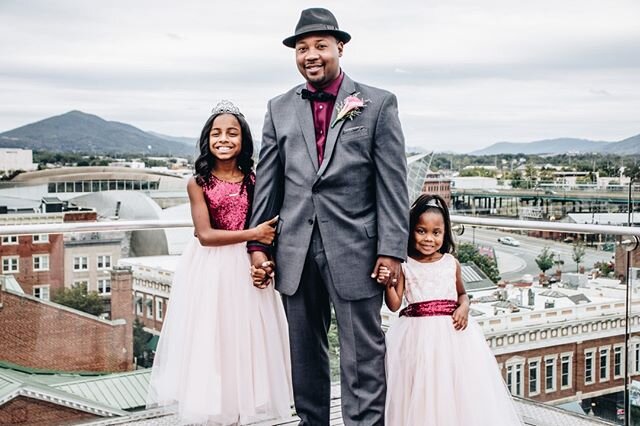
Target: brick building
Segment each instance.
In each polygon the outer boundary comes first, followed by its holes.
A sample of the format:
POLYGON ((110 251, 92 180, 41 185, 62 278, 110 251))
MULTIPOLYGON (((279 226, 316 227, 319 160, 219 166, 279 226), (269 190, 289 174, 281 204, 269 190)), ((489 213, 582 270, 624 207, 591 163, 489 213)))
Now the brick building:
POLYGON ((633 268, 631 277, 635 284, 633 285, 638 286, 640 283, 640 247, 631 251, 630 258, 630 266, 627 262, 627 252, 622 246, 617 246, 615 253, 615 276, 625 283, 629 267, 633 268))
MULTIPOLYGON (((54 233, 50 234, 20 235, 5 235, 0 237, 0 260, 3 274, 13 275, 26 293, 46 301, 49 300, 54 291, 64 288, 65 284, 64 267, 64 239, 62 233, 54 233)), ((41 224, 53 224, 69 222, 78 222, 95 221, 97 217, 95 212, 87 211, 74 212, 42 213, 12 214, 0 215, 0 224, 4 225, 41 224)))
POLYGON ((127 371, 133 369, 133 307, 131 283, 131 275, 129 271, 115 270, 112 274, 112 292, 113 320, 109 321, 63 306, 42 300, 26 294, 7 289, 2 281, 0 293, 0 360, 26 367, 62 371, 127 371))
POLYGON ((445 177, 442 173, 436 172, 428 171, 424 180, 424 183, 422 188, 422 192, 441 196, 447 203, 450 208, 452 199, 451 194, 451 178, 445 177))

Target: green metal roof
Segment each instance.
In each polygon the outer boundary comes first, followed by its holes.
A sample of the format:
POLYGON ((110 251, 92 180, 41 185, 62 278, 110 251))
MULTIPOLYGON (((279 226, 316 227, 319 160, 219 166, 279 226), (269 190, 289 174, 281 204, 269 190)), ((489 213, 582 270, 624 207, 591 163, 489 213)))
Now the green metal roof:
POLYGON ((151 371, 152 370, 146 369, 123 373, 117 373, 99 377, 74 379, 64 383, 55 385, 56 388, 75 395, 88 399, 101 402, 113 407, 119 408, 123 410, 129 410, 145 406, 151 371))
POLYGON ((16 396, 15 392, 23 388, 33 389, 43 394, 51 394, 63 400, 74 401, 105 410, 116 412, 144 407, 151 373, 150 369, 139 370, 130 372, 88 376, 80 374, 40 372, 22 370, 12 366, 0 364, 0 401, 7 401, 16 396))

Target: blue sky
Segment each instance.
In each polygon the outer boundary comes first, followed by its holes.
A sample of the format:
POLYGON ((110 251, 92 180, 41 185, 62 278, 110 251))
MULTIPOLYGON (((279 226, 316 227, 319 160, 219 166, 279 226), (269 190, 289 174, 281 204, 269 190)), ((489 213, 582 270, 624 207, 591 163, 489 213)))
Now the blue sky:
POLYGON ((178 136, 197 136, 212 106, 224 97, 235 101, 247 116, 258 139, 267 100, 302 81, 296 69, 292 50, 282 46, 281 40, 292 33, 302 7, 325 6, 336 14, 341 28, 352 34, 352 41, 346 45, 341 66, 353 79, 397 93, 407 145, 442 151, 468 152, 501 141, 523 142, 560 136, 615 141, 640 133, 640 2, 633 0, 571 0, 399 1, 276 1, 267 3, 260 1, 139 1, 0 0, 0 132, 75 109, 157 132, 178 136))

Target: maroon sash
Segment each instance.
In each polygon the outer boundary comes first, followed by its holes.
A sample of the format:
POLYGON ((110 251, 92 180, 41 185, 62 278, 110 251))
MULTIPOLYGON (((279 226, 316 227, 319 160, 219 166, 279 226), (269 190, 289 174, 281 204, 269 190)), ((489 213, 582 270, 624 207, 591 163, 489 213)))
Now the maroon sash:
POLYGON ((458 302, 451 300, 431 300, 429 301, 419 302, 410 304, 405 308, 401 310, 399 316, 414 317, 437 316, 451 316, 458 306, 458 302))

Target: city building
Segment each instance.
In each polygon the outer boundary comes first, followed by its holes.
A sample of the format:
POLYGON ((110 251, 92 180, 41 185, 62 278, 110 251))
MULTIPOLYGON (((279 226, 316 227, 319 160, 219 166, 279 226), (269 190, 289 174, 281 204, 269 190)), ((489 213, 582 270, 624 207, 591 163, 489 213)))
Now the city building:
MULTIPOLYGON (((467 285, 471 300, 471 315, 483 330, 488 344, 495 356, 510 392, 515 396, 555 405, 578 403, 591 407, 598 416, 614 413, 624 391, 624 367, 627 357, 624 352, 625 338, 625 287, 617 280, 599 278, 588 280, 586 275, 580 276, 581 280, 573 280, 580 274, 567 274, 566 284, 545 287, 523 282, 506 288, 477 290, 467 285), (613 401, 614 407, 598 407, 607 401, 613 401)), ((634 288, 631 324, 632 337, 628 355, 633 379, 640 379, 640 309, 639 288, 634 288)), ((383 319, 392 324, 397 315, 383 308, 383 319)))
POLYGON ((7 174, 13 171, 31 171, 37 169, 37 164, 33 164, 33 157, 32 150, 28 149, 12 148, 0 148, 0 172, 6 174, 7 174))
POLYGON ((100 234, 79 234, 69 237, 64 243, 64 281, 67 288, 77 285, 84 285, 90 291, 95 291, 102 296, 109 297, 111 293, 111 271, 120 258, 122 250, 121 245, 125 233, 121 233, 120 237, 100 234))
POLYGON ((452 179, 439 172, 434 172, 429 170, 425 176, 422 191, 424 193, 438 195, 444 199, 449 207, 451 206, 451 187, 452 179))
POLYGON ((143 323, 146 330, 155 334, 160 333, 168 305, 173 276, 180 257, 176 255, 172 256, 151 256, 119 259, 118 266, 129 268, 132 274, 133 300, 135 317, 143 323))
MULTIPOLYGON (((5 235, 0 237, 0 260, 2 264, 1 274, 12 275, 26 293, 43 300, 49 300, 53 292, 64 288, 65 284, 64 247, 63 236, 60 232, 50 234, 18 235, 5 235)), ((66 222, 95 221, 96 217, 95 212, 85 211, 73 211, 71 212, 14 214, 0 214, 0 225, 41 224, 61 224, 66 222)))
POLYGON ((425 193, 436 194, 441 196, 446 200, 448 205, 451 206, 451 179, 438 172, 434 172, 430 170, 431 159, 433 154, 419 154, 412 156, 407 159, 407 179, 410 202, 413 202, 420 194, 425 193))
POLYGON ((166 198, 170 195, 180 199, 182 203, 188 202, 186 191, 186 179, 175 174, 155 171, 145 168, 85 166, 87 167, 63 167, 22 173, 7 181, 0 182, 0 196, 8 196, 21 198, 38 199, 54 196, 66 201, 87 193, 113 191, 140 191, 148 194, 152 197, 159 194, 166 198))
POLYGON ((85 371, 104 372, 127 371, 133 369, 133 303, 131 295, 131 273, 127 270, 113 270, 111 277, 112 286, 111 315, 112 320, 105 320, 69 307, 46 301, 22 292, 0 275, 0 347, 0 361, 30 368, 63 371, 85 371))

